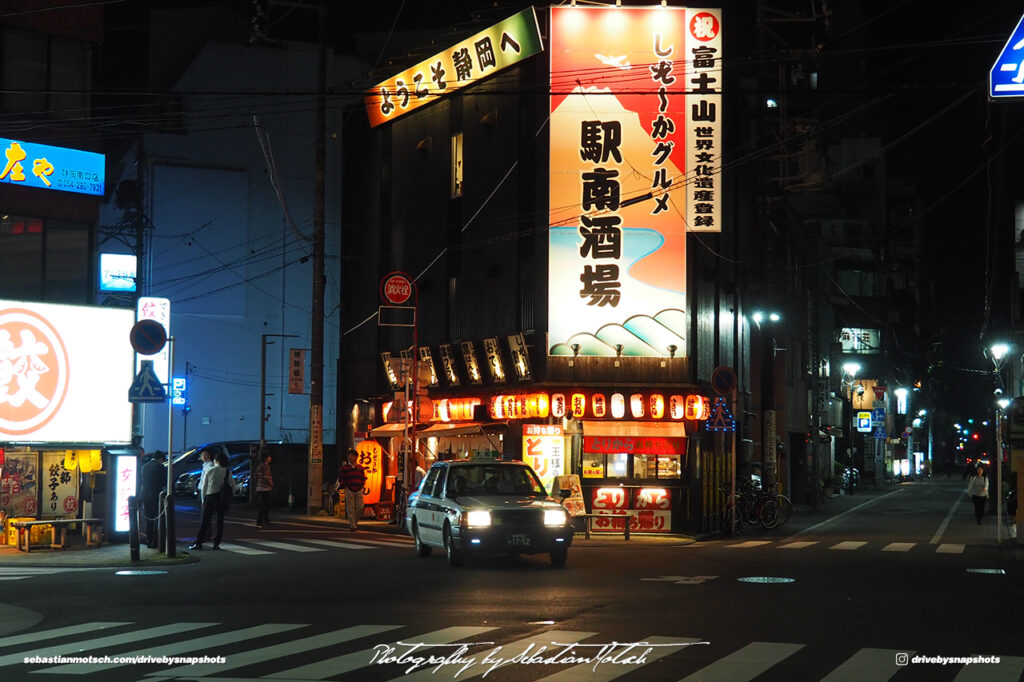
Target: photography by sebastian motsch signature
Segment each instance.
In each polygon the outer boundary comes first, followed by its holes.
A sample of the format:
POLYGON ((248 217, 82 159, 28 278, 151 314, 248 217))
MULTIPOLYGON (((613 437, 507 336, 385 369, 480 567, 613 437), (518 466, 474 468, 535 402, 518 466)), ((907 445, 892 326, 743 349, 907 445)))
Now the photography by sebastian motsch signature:
POLYGON ((450 643, 402 642, 374 645, 370 664, 405 666, 404 675, 422 668, 430 668, 435 673, 444 668, 455 668, 454 677, 479 666, 487 668, 482 674, 475 670, 473 674, 484 677, 498 668, 510 665, 591 665, 594 672, 602 665, 644 665, 656 649, 709 645, 709 641, 683 642, 618 642, 587 644, 577 642, 565 643, 552 641, 546 645, 531 642, 519 653, 507 655, 503 652, 504 647, 491 642, 450 643), (485 653, 471 653, 471 648, 494 647, 485 653), (444 653, 427 653, 428 649, 444 648, 444 653))

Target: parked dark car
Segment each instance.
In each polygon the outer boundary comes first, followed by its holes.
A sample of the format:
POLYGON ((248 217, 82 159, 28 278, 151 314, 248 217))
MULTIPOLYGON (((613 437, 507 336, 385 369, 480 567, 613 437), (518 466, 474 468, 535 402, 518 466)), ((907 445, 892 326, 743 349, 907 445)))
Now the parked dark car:
POLYGON ((174 480, 177 481, 181 474, 201 468, 202 463, 201 458, 202 452, 208 450, 213 456, 218 452, 223 452, 230 458, 243 455, 248 457, 251 449, 257 449, 260 441, 243 440, 239 441, 220 441, 205 443, 175 456, 172 462, 174 480))
MULTIPOLYGON (((175 479, 174 490, 175 496, 185 498, 198 496, 199 491, 198 487, 202 472, 202 461, 191 468, 185 471, 175 479)), ((237 452, 228 458, 228 468, 234 474, 238 467, 244 466, 248 472, 249 460, 249 452, 245 452, 237 452)), ((242 497, 236 489, 235 498, 242 497)))

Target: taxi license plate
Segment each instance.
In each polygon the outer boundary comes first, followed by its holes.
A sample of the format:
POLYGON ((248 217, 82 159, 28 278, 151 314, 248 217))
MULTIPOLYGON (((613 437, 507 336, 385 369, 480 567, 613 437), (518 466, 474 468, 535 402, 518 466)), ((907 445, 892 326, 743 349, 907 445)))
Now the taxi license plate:
POLYGON ((530 547, 530 537, 527 535, 515 534, 510 537, 509 544, 515 547, 530 547))

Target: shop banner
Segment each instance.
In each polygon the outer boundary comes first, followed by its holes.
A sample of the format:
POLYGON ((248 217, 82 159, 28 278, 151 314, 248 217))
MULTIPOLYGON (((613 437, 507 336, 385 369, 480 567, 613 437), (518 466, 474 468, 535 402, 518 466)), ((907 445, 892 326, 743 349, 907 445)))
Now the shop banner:
POLYGON ((0 510, 4 511, 8 517, 35 517, 38 510, 37 500, 38 496, 38 456, 36 452, 24 454, 6 453, 3 475, 0 479, 0 510))
POLYGON ((551 62, 548 305, 550 355, 679 357, 686 353, 686 238, 689 231, 721 231, 721 27, 720 10, 656 7, 561 7, 551 7, 551 62))
POLYGON ((132 383, 132 349, 129 343, 129 334, 134 322, 132 310, 85 306, 60 305, 15 301, 0 301, 0 441, 36 443, 71 442, 119 443, 130 441, 132 406, 128 399, 128 390, 132 383))
POLYGON ((523 428, 523 459, 537 474, 549 494, 557 495, 557 491, 553 489, 555 477, 562 475, 564 470, 564 438, 561 425, 525 424, 523 428))
POLYGON ((42 493, 43 497, 40 516, 45 517, 73 517, 77 515, 79 504, 79 470, 69 471, 64 465, 66 452, 43 452, 42 457, 43 484, 42 493))
POLYGON ((669 490, 658 488, 637 488, 632 490, 620 487, 602 487, 591 490, 591 507, 594 513, 602 516, 593 520, 592 528, 593 532, 623 532, 627 522, 631 532, 671 532, 671 499, 669 490))
POLYGON ((626 453, 659 455, 682 454, 686 453, 686 439, 679 437, 641 437, 619 436, 584 436, 584 442, 583 451, 589 453, 626 453))

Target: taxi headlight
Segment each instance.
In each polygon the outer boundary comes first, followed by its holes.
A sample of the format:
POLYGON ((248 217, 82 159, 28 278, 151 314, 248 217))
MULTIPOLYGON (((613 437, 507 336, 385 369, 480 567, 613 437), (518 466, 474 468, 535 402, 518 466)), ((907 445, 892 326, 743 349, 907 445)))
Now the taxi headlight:
POLYGON ((491 515, 489 511, 485 510, 472 510, 467 513, 467 526, 471 528, 488 527, 491 525, 491 515))
POLYGON ((567 515, 564 509, 550 509, 544 511, 544 522, 545 526, 564 526, 567 522, 567 515))

